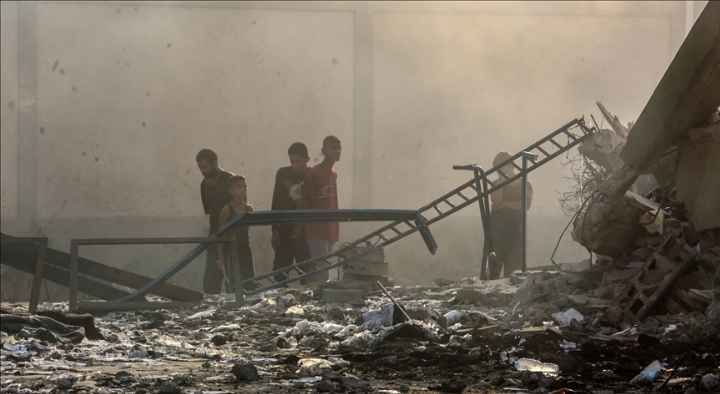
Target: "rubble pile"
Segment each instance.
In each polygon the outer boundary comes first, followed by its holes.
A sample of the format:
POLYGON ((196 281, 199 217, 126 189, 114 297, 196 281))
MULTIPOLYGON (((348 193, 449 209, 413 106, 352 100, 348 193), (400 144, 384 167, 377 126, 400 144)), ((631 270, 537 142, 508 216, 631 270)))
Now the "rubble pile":
MULTIPOLYGON (((89 332, 87 318, 83 327, 59 324, 24 328, 11 333, 4 323, 21 317, 33 322, 22 305, 3 310, 1 392, 6 393, 53 392, 98 393, 231 393, 366 392, 389 393, 416 392, 496 392, 516 390, 538 392, 648 392, 673 375, 662 390, 666 392, 707 392, 717 389, 720 360, 720 341, 712 318, 698 310, 671 315, 656 315, 654 310, 641 320, 632 320, 619 297, 632 269, 620 259, 577 272, 548 271, 514 272, 509 279, 482 281, 470 278, 457 281, 437 279, 435 286, 389 287, 394 303, 380 290, 359 295, 356 289, 343 290, 342 282, 311 288, 273 290, 248 299, 247 307, 227 307, 228 295, 215 296, 197 308, 109 313, 91 322, 100 335, 47 335, 47 331, 89 332), (335 302, 342 292, 355 295, 335 302)), ((698 260, 682 278, 692 277, 694 270, 717 267, 717 261, 698 260)), ((63 309, 63 304, 43 304, 40 310, 63 309)))

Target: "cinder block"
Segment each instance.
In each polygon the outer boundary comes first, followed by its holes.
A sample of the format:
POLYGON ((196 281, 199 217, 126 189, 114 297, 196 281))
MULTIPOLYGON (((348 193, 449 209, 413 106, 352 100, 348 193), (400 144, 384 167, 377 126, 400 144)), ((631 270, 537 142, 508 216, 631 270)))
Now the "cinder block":
POLYGON ((344 272, 343 277, 344 280, 355 281, 364 281, 368 282, 372 284, 374 290, 378 290, 380 288, 376 286, 375 281, 379 281, 383 286, 391 286, 395 284, 390 278, 381 276, 359 275, 355 274, 345 273, 344 272))
MULTIPOLYGON (((385 261, 384 250, 381 248, 375 250, 371 253, 361 258, 364 261, 381 263, 385 261)), ((350 258, 355 256, 360 253, 362 253, 370 249, 366 247, 356 247, 357 253, 350 249, 343 253, 343 256, 350 258)))
POLYGON ((389 264, 382 262, 360 261, 356 261, 349 263, 344 266, 344 273, 362 275, 377 276, 388 277, 388 268, 389 264))
POLYGON ((362 290, 346 290, 324 289, 323 292, 323 298, 325 303, 338 303, 340 304, 349 303, 356 300, 362 300, 364 293, 362 290))

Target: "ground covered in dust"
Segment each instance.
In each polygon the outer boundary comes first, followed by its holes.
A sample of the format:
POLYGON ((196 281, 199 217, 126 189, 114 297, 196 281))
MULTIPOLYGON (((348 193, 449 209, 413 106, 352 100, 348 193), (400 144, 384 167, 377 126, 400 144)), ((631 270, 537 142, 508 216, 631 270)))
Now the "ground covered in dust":
MULTIPOLYGON (((383 292, 375 291, 345 303, 329 303, 320 295, 331 287, 275 290, 249 299, 246 308, 227 308, 220 295, 194 309, 120 312, 95 317, 95 325, 106 340, 93 340, 68 334, 51 336, 41 328, 26 328, 12 335, 2 334, 2 393, 44 392, 95 393, 264 393, 365 392, 388 393, 423 392, 592 392, 596 393, 649 392, 673 375, 662 391, 687 393, 719 390, 720 343, 716 324, 703 314, 650 316, 640 323, 629 324, 614 312, 610 300, 602 299, 603 272, 572 274, 548 272, 514 275, 511 280, 481 281, 470 279, 428 287, 394 287, 389 290, 412 320, 408 321, 383 292), (530 280, 538 284, 539 276, 554 285, 555 295, 543 301, 515 305, 515 292, 530 280), (559 374, 517 370, 521 359, 536 359, 559 370, 559 374), (643 382, 641 371, 656 364, 661 369, 643 382)), ((4 316, 23 315, 24 307, 4 304, 4 316)), ((63 305, 44 304, 45 310, 63 305)))

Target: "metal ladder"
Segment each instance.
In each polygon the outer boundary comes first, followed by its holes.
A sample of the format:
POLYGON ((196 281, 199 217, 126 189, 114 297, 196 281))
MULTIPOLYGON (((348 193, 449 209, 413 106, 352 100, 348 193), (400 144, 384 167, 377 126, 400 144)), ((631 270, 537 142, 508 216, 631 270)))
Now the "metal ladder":
MULTIPOLYGON (((522 151, 537 151, 539 156, 524 172, 521 165, 521 153, 517 153, 498 165, 486 171, 477 171, 472 179, 446 194, 417 210, 425 220, 414 223, 407 221, 395 221, 355 241, 344 245, 338 251, 248 279, 241 281, 246 295, 257 294, 288 283, 300 280, 311 274, 336 268, 367 255, 377 249, 385 247, 419 230, 428 244, 427 227, 476 202, 481 202, 481 212, 483 212, 483 200, 493 192, 518 179, 579 144, 594 133, 596 129, 587 127, 583 118, 571 121, 528 147, 522 151), (519 171, 513 176, 499 182, 490 180, 489 176, 498 172, 509 163, 519 171), (567 141, 557 141, 562 138, 567 141), (290 276, 294 272, 297 276, 290 276), (362 250, 356 249, 363 246, 362 250)), ((490 210, 485 199, 484 205, 490 210)), ((431 248, 431 254, 436 252, 431 248)))

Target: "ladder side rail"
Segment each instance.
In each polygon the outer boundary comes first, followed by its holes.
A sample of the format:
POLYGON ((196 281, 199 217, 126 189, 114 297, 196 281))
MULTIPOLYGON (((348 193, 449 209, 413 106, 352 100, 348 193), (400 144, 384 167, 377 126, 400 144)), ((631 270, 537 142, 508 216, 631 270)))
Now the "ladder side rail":
MULTIPOLYGON (((329 259, 335 257, 341 258, 341 260, 325 267, 321 267, 315 271, 308 272, 303 275, 299 275, 290 279, 279 281, 268 286, 244 292, 246 296, 257 294, 306 277, 311 274, 330 270, 344 265, 353 261, 358 260, 368 255, 378 249, 385 247, 418 231, 421 226, 417 226, 408 230, 397 236, 389 238, 387 241, 379 242, 372 247, 359 254, 349 257, 345 257, 341 254, 344 250, 336 252, 299 263, 298 265, 310 262, 316 262, 329 259)), ((276 271, 261 275, 264 277, 292 267, 292 266, 276 271)), ((249 283, 253 280, 245 280, 243 284, 249 283)), ((256 277, 253 279, 257 280, 261 277, 256 277)))
MULTIPOLYGON (((296 264, 263 274, 254 277, 255 280, 261 280, 273 277, 278 273, 284 273, 284 271, 299 271, 304 270, 309 266, 330 257, 343 257, 344 252, 366 244, 369 241, 376 237, 380 238, 374 245, 371 249, 365 250, 353 256, 344 259, 354 258, 357 256, 364 256, 378 248, 396 241, 420 229, 416 226, 407 230, 399 233, 395 236, 390 238, 384 237, 386 240, 380 237, 382 233, 387 231, 394 227, 391 223, 378 230, 359 239, 347 244, 337 251, 330 254, 303 261, 296 264)), ((295 277, 291 280, 278 282, 275 284, 284 284, 306 276, 314 271, 308 271, 295 277)))
POLYGON ((557 151, 542 159, 535 162, 527 168, 526 172, 520 172, 509 178, 495 184, 488 189, 486 193, 490 194, 495 191, 520 178, 525 174, 529 173, 560 155, 566 152, 566 151, 579 144, 592 134, 587 134, 582 136, 569 144, 564 146, 563 149, 557 151))
POLYGON ((536 142, 495 166, 486 171, 485 174, 487 176, 499 170, 503 167, 516 161, 521 158, 523 151, 531 151, 551 140, 558 135, 564 133, 568 133, 570 128, 578 127, 582 130, 584 135, 576 140, 561 148, 567 149, 578 143, 578 140, 587 136, 594 129, 588 129, 584 124, 584 120, 580 119, 574 119, 536 142))
MULTIPOLYGON (((333 210, 333 212, 328 212, 326 216, 336 216, 345 214, 352 215, 352 219, 319 219, 315 217, 291 218, 292 213, 277 211, 257 212, 245 213, 234 218, 209 237, 213 238, 221 236, 232 227, 236 225, 246 225, 251 226, 281 223, 288 223, 308 221, 312 222, 333 221, 376 221, 380 215, 396 215, 402 217, 412 215, 413 220, 418 211, 406 210, 368 210, 364 212, 351 212, 357 210, 333 210)), ((115 302, 136 301, 141 299, 188 265, 211 245, 210 243, 202 243, 183 256, 159 275, 134 292, 126 296, 113 300, 115 302)), ((318 212, 302 212, 293 211, 298 216, 313 214, 317 216, 318 212)))

